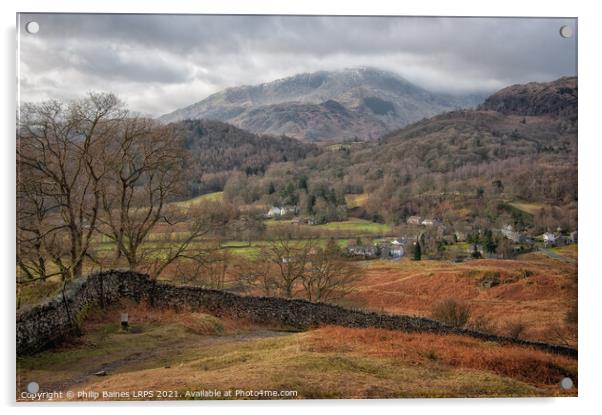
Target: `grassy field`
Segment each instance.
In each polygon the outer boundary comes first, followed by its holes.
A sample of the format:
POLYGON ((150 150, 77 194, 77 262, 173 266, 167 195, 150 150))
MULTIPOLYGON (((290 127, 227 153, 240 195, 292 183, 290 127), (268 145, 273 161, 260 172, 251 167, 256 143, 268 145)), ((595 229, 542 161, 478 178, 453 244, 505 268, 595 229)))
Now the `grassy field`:
POLYGON ((200 203, 209 201, 216 202, 223 200, 223 192, 213 192, 182 201, 170 203, 170 207, 171 206, 182 208, 188 208, 200 203))
POLYGON ((336 222, 332 222, 320 225, 313 226, 314 228, 319 229, 333 231, 355 232, 359 235, 383 235, 390 234, 393 229, 390 225, 376 223, 362 219, 352 218, 346 221, 336 222))
POLYGON ((362 207, 366 205, 369 199, 369 194, 365 193, 361 193, 363 194, 349 194, 345 195, 345 197, 346 203, 348 208, 362 207))
POLYGON ((557 254, 563 256, 576 260, 577 260, 578 256, 578 245, 576 244, 567 245, 567 246, 552 248, 551 250, 557 254))
POLYGON ((577 381, 577 360, 515 346, 504 346, 458 336, 444 336, 432 334, 412 334, 385 330, 324 327, 300 333, 289 332, 277 327, 262 327, 239 321, 220 320, 202 313, 177 313, 167 310, 154 310, 130 304, 128 308, 132 329, 128 332, 119 331, 117 309, 99 315, 96 320, 85 322, 85 336, 50 351, 17 360, 17 390, 22 390, 27 382, 34 380, 40 384, 41 390, 102 391, 161 390, 176 391, 179 397, 186 399, 186 391, 209 390, 231 391, 246 390, 295 391, 281 398, 368 398, 541 396, 577 395, 576 389, 562 392, 557 383, 566 375, 577 381), (93 376, 98 371, 106 371, 106 376, 93 376))
POLYGON ((536 203, 516 202, 512 202, 507 204, 531 215, 536 215, 541 209, 545 207, 545 205, 541 203, 536 203))
MULTIPOLYGON (((258 256, 262 248, 269 245, 269 241, 253 241, 249 246, 249 243, 244 241, 228 241, 223 243, 222 242, 222 247, 227 248, 230 253, 248 258, 254 258, 258 256)), ((350 239, 343 238, 341 239, 336 239, 337 244, 342 248, 346 247, 350 239)), ((324 238, 313 242, 319 246, 324 247, 329 239, 324 238)), ((302 243, 305 241, 299 240, 295 241, 291 243, 302 243)))
POLYGON ((567 342, 576 347, 576 327, 567 327, 564 323, 568 313, 577 304, 577 264, 562 263, 539 253, 532 253, 513 260, 480 259, 457 263, 430 260, 414 261, 406 259, 398 262, 386 261, 371 261, 366 263, 362 277, 354 283, 354 290, 345 300, 345 305, 393 313, 431 316, 434 303, 440 300, 451 298, 466 302, 470 308, 472 321, 480 317, 490 323, 492 330, 500 334, 507 334, 512 325, 520 324, 525 327, 520 337, 556 343, 567 342), (484 287, 480 282, 487 277, 498 278, 499 284, 490 288, 484 287))

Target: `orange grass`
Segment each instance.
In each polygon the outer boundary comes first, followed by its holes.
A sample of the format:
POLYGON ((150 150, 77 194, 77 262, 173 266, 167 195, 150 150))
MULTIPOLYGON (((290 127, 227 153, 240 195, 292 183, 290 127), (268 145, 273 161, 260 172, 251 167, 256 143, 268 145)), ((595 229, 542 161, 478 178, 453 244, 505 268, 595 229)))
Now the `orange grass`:
POLYGON ((423 261, 417 262, 405 260, 396 263, 381 261, 369 263, 365 268, 361 278, 355 281, 353 290, 345 300, 346 304, 381 312, 430 316, 435 302, 450 298, 465 301, 470 306, 472 319, 479 317, 487 318, 497 327, 496 332, 503 334, 504 327, 519 320, 527 326, 523 336, 530 339, 555 342, 566 342, 576 346, 576 328, 567 327, 565 320, 567 313, 577 301, 577 265, 562 263, 539 255, 531 259, 503 260, 484 259, 457 264, 446 261, 423 261), (488 274, 499 275, 500 284, 489 289, 480 285, 481 279, 488 274))
POLYGON ((359 329, 328 326, 309 332, 308 350, 315 352, 343 352, 360 356, 395 359, 411 365, 423 365, 433 361, 459 368, 466 368, 492 372, 499 375, 509 377, 541 387, 552 387, 557 390, 560 380, 567 376, 571 377, 576 385, 577 377, 577 360, 568 357, 551 354, 525 347, 502 345, 456 335, 441 335, 425 333, 407 333, 378 329, 359 329))

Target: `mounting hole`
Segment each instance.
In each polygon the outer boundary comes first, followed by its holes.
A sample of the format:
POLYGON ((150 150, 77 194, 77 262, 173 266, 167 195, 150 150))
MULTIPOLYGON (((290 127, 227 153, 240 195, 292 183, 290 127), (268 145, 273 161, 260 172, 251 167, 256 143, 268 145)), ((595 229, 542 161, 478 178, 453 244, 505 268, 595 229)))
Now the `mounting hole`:
POLYGON ((565 390, 570 390, 573 386, 573 382, 571 378, 567 377, 566 377, 562 379, 560 383, 561 388, 565 390))
POLYGON ((26 24, 26 31, 31 34, 35 34, 39 32, 40 27, 38 23, 35 21, 31 21, 26 24))
POLYGON ((571 26, 565 25, 560 28, 559 32, 562 38, 571 38, 573 35, 573 30, 571 26))
POLYGON ((29 382, 27 386, 27 392, 31 393, 32 394, 36 394, 39 390, 39 384, 36 382, 29 382))

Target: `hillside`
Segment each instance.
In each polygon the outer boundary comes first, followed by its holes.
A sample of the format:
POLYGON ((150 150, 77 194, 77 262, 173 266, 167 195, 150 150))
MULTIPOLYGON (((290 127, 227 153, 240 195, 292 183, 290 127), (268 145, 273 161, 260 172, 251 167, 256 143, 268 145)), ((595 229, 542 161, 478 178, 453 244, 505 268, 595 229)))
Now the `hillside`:
POLYGON ((330 100, 317 104, 287 103, 263 106, 246 112, 241 116, 234 118, 232 122, 244 129, 251 131, 259 131, 276 135, 285 134, 310 140, 319 139, 347 139, 360 137, 364 139, 376 140, 387 131, 386 123, 368 114, 355 110, 346 108, 335 100, 330 100))
POLYGON ((283 136, 277 137, 253 134, 222 122, 203 120, 188 120, 177 123, 178 127, 182 130, 189 156, 189 164, 186 174, 188 178, 189 193, 193 195, 215 191, 221 191, 229 174, 236 169, 250 175, 263 174, 269 164, 273 163, 299 160, 309 156, 318 154, 319 150, 315 145, 303 143, 295 139, 283 136))
MULTIPOLYGON (((344 146, 292 164, 271 166, 263 177, 254 180, 259 189, 273 184, 277 192, 286 187, 295 187, 301 177, 307 178, 311 188, 326 182, 341 194, 364 194, 361 217, 388 223, 398 223, 411 214, 434 215, 454 221, 463 220, 485 220, 484 216, 495 222, 504 213, 496 207, 505 201, 537 202, 550 211, 552 206, 569 210, 555 213, 556 221, 567 227, 576 226, 577 176, 577 126, 572 114, 576 114, 576 102, 568 100, 559 112, 552 99, 550 110, 539 109, 540 115, 530 115, 533 106, 514 107, 514 115, 487 109, 450 111, 415 123, 385 135, 376 143, 358 143, 344 146)), ((515 98, 505 89, 488 99, 489 105, 502 94, 510 102, 537 102, 541 93, 539 89, 529 87, 526 94, 519 87, 512 88, 521 98, 515 98)), ((536 217, 550 215, 551 211, 544 214, 538 210, 536 217)), ((303 200, 303 189, 299 189, 299 199, 303 200)), ((253 184, 246 187, 253 190, 253 184)))
POLYGON ((416 86, 394 73, 372 68, 355 68, 336 71, 325 71, 301 74, 259 85, 235 87, 214 94, 199 102, 160 117, 161 122, 170 122, 188 119, 213 119, 228 122, 256 133, 286 134, 297 138, 316 139, 341 139, 357 137, 368 139, 375 139, 384 132, 404 126, 414 121, 456 108, 474 106, 483 101, 480 96, 455 96, 433 93, 416 86))
POLYGON ((84 337, 79 342, 18 360, 18 390, 22 390, 28 379, 37 379, 43 391, 55 390, 74 391, 169 391, 172 396, 106 396, 74 395, 78 401, 120 399, 125 400, 192 399, 248 399, 247 391, 276 391, 277 395, 255 397, 266 399, 403 398, 416 397, 577 396, 577 388, 565 392, 557 386, 565 375, 577 380, 577 360, 520 347, 496 344, 454 336, 334 327, 323 327, 300 333, 289 332, 286 328, 254 326, 244 322, 220 319, 201 313, 180 313, 129 307, 134 329, 123 333, 115 322, 119 315, 113 310, 86 324, 84 337), (221 396, 186 394, 194 391, 220 391, 221 396), (233 391, 231 397, 224 397, 224 391, 233 391), (103 370, 107 376, 93 376, 103 370))
MULTIPOLYGON (((302 331, 272 322, 253 323, 250 319, 209 313, 185 308, 156 307, 124 299, 119 303, 93 314, 82 322, 83 335, 36 354, 21 356, 17 362, 19 390, 34 377, 43 390, 176 390, 180 393, 200 389, 247 389, 294 390, 299 394, 282 398, 309 398, 362 397, 369 398, 445 396, 450 397, 481 396, 574 396, 578 389, 562 390, 557 383, 567 375, 578 385, 577 359, 523 346, 488 341, 452 334, 409 332, 371 328, 321 326, 302 331), (130 330, 120 330, 119 317, 125 308, 129 312, 130 330)), ((576 301, 577 269, 575 264, 564 264, 540 254, 529 254, 513 261, 481 260, 468 264, 455 264, 448 261, 370 261, 362 278, 355 282, 352 295, 344 301, 355 309, 391 313, 403 313, 429 317, 435 300, 452 296, 470 303, 471 316, 470 327, 505 335, 520 323, 524 328, 520 338, 557 343, 568 340, 576 348, 576 328, 562 323, 576 301), (479 281, 490 273, 498 273, 500 285, 486 289, 479 281)))
POLYGON ((578 90, 576 77, 564 77, 552 82, 542 83, 532 82, 521 85, 513 85, 503 89, 494 94, 485 101, 479 108, 485 110, 494 110, 505 114, 524 115, 552 115, 568 117, 575 120, 577 116, 577 94, 578 90))

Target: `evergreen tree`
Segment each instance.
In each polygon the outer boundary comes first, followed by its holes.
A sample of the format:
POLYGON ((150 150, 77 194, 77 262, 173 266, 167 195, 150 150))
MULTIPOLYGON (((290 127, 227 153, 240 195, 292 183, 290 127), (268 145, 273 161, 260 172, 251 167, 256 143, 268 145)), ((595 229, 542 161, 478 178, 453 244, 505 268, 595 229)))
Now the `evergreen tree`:
POLYGON ((486 230, 485 229, 483 241, 484 239, 484 248, 486 252, 491 254, 496 252, 497 245, 494 239, 493 238, 492 231, 490 230, 486 230))
POLYGON ((414 248, 414 260, 419 261, 421 260, 421 247, 419 242, 417 241, 414 248))

